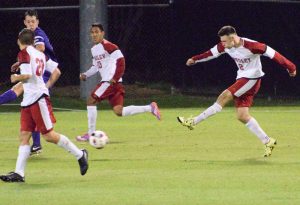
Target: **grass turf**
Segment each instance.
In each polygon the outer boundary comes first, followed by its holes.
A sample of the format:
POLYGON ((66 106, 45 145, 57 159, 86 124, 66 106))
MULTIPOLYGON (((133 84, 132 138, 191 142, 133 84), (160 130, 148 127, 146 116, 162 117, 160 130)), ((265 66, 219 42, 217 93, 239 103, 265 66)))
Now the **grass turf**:
MULTIPOLYGON (((121 118, 115 117, 111 110, 102 110, 98 112, 98 128, 108 133, 111 143, 102 150, 97 150, 86 144, 77 143, 74 139, 76 135, 84 133, 87 127, 86 112, 56 112, 57 123, 54 130, 64 134, 74 141, 77 146, 89 149, 90 168, 85 176, 80 175, 77 161, 69 154, 60 148, 42 140, 43 148, 43 153, 28 160, 26 171, 26 184, 7 184, 0 181, 0 204, 39 204, 111 204, 145 205, 162 204, 204 204, 221 205, 228 204, 233 205, 278 204, 300 204, 300 198, 299 169, 300 171, 299 152, 300 140, 298 136, 298 127, 300 107, 280 107, 253 107, 252 113, 267 133, 278 140, 278 145, 270 158, 263 158, 263 146, 256 137, 247 130, 244 125, 236 121, 234 110, 230 108, 226 108, 219 114, 198 125, 195 130, 191 131, 179 125, 176 121, 177 114, 185 116, 198 114, 204 108, 168 109, 162 109, 163 121, 159 122, 149 114, 121 118)), ((0 113, 0 138, 2 145, 0 152, 0 173, 4 173, 14 170, 17 155, 19 122, 19 113, 0 113)))

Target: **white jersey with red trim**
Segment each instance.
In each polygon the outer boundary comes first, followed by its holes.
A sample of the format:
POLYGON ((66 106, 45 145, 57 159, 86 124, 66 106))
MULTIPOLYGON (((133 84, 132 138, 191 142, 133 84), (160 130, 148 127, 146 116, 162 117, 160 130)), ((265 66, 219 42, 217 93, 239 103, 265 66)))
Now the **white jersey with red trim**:
MULTIPOLYGON (((97 72, 99 72, 103 81, 109 81, 112 79, 116 72, 117 66, 117 60, 124 57, 122 53, 119 49, 118 46, 104 39, 102 42, 95 45, 91 48, 91 52, 93 57, 93 64, 91 68, 87 71, 84 74, 88 77, 92 76, 93 75, 97 72)), ((118 82, 122 82, 122 78, 118 78, 118 82)))
POLYGON ((242 78, 248 78, 253 79, 262 77, 265 74, 262 70, 262 66, 260 56, 263 55, 268 57, 280 65, 285 69, 291 74, 296 74, 296 65, 282 55, 281 54, 265 44, 252 40, 245 38, 241 38, 242 45, 238 47, 234 47, 229 49, 224 47, 221 42, 209 50, 205 52, 198 55, 193 56, 192 58, 196 63, 203 62, 219 57, 221 54, 226 53, 230 55, 232 59, 234 59, 238 67, 237 75, 237 79, 242 78))
POLYGON ((229 49, 228 48, 224 48, 221 43, 217 45, 211 49, 212 54, 217 57, 218 56, 225 52, 226 53, 234 60, 238 68, 237 75, 237 79, 245 77, 246 78, 259 78, 263 76, 264 76, 264 72, 262 70, 262 66, 260 57, 262 54, 272 59, 273 58, 275 54, 275 50, 270 47, 256 41, 249 39, 245 38, 241 38, 242 40, 242 45, 238 47, 233 47, 229 49))
POLYGON ((46 67, 46 59, 44 53, 41 52, 36 49, 32 46, 28 46, 22 50, 18 53, 18 60, 20 63, 20 70, 21 74, 31 75, 31 77, 27 80, 23 82, 23 86, 24 90, 23 99, 21 103, 21 106, 28 106, 36 102, 41 96, 45 94, 49 96, 49 92, 43 80, 43 74, 45 70, 47 70, 52 73, 55 68, 55 67, 52 66, 46 67))
POLYGON ((201 55, 192 58, 197 62, 202 62, 207 61, 211 59, 219 57, 221 54, 226 53, 230 55, 230 56, 235 62, 238 68, 237 75, 237 79, 245 77, 246 78, 259 78, 265 75, 262 70, 262 66, 260 56, 263 55, 273 59, 275 54, 275 50, 268 46, 262 43, 246 38, 242 38, 242 45, 238 47, 226 48, 220 43, 216 45, 207 52, 201 55))

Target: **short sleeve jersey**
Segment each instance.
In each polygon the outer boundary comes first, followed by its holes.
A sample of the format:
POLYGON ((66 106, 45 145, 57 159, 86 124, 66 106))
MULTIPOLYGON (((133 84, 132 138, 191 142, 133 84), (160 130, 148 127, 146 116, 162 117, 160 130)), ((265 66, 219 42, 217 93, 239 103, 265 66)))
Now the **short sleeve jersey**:
POLYGON ((34 44, 35 46, 41 44, 43 44, 45 46, 45 50, 44 52, 46 56, 56 62, 57 62, 57 60, 54 53, 53 47, 50 42, 48 37, 44 31, 39 27, 37 27, 34 32, 35 34, 34 44))
POLYGON ((31 78, 26 81, 23 82, 23 86, 24 90, 23 99, 21 103, 22 108, 23 107, 28 106, 36 102, 41 96, 45 95, 49 96, 49 92, 43 80, 43 74, 47 69, 50 73, 54 71, 49 68, 46 68, 46 59, 44 53, 41 52, 36 49, 32 46, 28 46, 22 50, 18 53, 18 60, 20 63, 20 70, 21 74, 26 74, 31 75, 31 78))

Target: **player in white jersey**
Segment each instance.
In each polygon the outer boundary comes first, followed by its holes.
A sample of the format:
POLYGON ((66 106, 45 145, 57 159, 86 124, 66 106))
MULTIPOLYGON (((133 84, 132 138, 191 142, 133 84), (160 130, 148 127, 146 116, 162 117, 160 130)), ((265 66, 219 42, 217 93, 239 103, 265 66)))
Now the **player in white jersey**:
POLYGON ((159 121, 161 117, 159 109, 155 102, 150 103, 149 105, 139 106, 129 106, 123 107, 124 97, 125 90, 122 84, 122 77, 124 73, 125 69, 125 59, 122 53, 118 47, 114 44, 104 39, 104 30, 101 24, 96 23, 91 26, 90 33, 92 40, 95 45, 91 49, 93 60, 93 64, 90 69, 85 72, 80 74, 80 80, 84 81, 91 76, 99 72, 101 76, 101 81, 95 88, 87 100, 88 124, 88 132, 82 136, 77 136, 77 141, 87 141, 92 133, 96 130, 97 110, 97 103, 107 98, 112 107, 114 112, 117 116, 124 116, 133 115, 146 112, 151 112, 159 121))
POLYGON ((25 167, 30 154, 30 146, 29 142, 32 132, 37 128, 42 134, 46 141, 56 144, 72 154, 72 155, 76 157, 79 163, 81 175, 83 175, 87 172, 88 166, 88 160, 87 151, 78 149, 67 137, 54 131, 53 128, 53 124, 55 120, 52 110, 51 103, 49 99, 49 92, 47 87, 43 80, 43 75, 46 70, 51 73, 48 86, 57 80, 56 78, 55 72, 59 72, 57 68, 53 67, 51 68, 45 66, 46 59, 44 54, 33 47, 34 37, 34 32, 29 29, 23 29, 20 33, 18 39, 18 43, 20 50, 18 57, 18 61, 20 64, 20 74, 15 74, 11 75, 11 83, 22 81, 24 90, 21 113, 20 146, 15 171, 4 175, 0 175, 0 179, 6 182, 25 182, 25 167))
POLYGON ((273 49, 265 44, 244 38, 238 36, 234 27, 230 26, 223 26, 218 33, 221 42, 219 43, 211 49, 201 54, 192 57, 187 60, 186 65, 189 66, 193 65, 199 62, 207 61, 217 57, 224 53, 229 54, 232 59, 236 62, 238 68, 236 82, 220 94, 215 103, 204 111, 199 115, 193 118, 177 117, 178 121, 184 126, 188 127, 190 130, 194 129, 194 126, 209 117, 221 111, 224 106, 230 101, 234 100, 237 113, 238 120, 245 124, 251 132, 255 134, 265 146, 265 151, 264 156, 267 157, 271 155, 272 151, 276 144, 276 140, 268 136, 263 130, 258 123, 249 113, 249 109, 251 106, 255 95, 258 91, 260 87, 261 79, 264 75, 261 64, 260 57, 262 55, 266 56, 278 63, 287 70, 290 76, 292 77, 296 76, 296 66, 290 61, 273 49))
MULTIPOLYGON (((36 10, 29 10, 25 12, 24 19, 24 24, 27 28, 32 30, 35 34, 35 40, 34 44, 35 48, 42 52, 44 52, 47 57, 47 61, 46 66, 52 66, 56 64, 56 67, 58 67, 58 64, 54 54, 53 48, 47 36, 43 30, 39 26, 39 19, 38 14, 36 10)), ((21 81, 15 85, 9 90, 0 95, 0 105, 2 104, 11 102, 17 99, 23 92, 23 86, 21 81)), ((32 137, 33 143, 31 147, 31 154, 38 154, 42 151, 42 147, 40 141, 40 133, 37 131, 32 132, 32 137)), ((12 65, 11 70, 13 73, 19 69, 19 62, 12 65)), ((48 81, 50 74, 46 71, 43 76, 44 82, 48 83, 48 81)), ((55 72, 56 75, 60 75, 60 72, 55 72)))

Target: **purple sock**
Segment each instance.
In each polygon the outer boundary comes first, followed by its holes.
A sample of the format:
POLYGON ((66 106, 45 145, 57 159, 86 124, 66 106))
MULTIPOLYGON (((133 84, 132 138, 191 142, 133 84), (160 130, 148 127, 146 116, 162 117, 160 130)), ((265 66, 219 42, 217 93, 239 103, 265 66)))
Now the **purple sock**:
POLYGON ((32 132, 33 146, 41 146, 40 141, 40 132, 36 131, 35 131, 33 132, 32 132))
POLYGON ((9 90, 4 93, 0 95, 0 105, 3 104, 13 101, 17 99, 17 97, 16 93, 12 90, 9 90))

